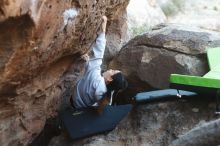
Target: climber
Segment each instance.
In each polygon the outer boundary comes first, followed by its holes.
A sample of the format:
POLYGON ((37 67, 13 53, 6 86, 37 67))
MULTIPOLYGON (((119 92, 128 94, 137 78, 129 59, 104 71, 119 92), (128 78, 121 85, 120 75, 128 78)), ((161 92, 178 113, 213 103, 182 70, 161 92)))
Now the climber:
POLYGON ((118 92, 126 88, 128 84, 125 78, 122 73, 118 70, 114 70, 110 69, 101 74, 101 67, 102 61, 104 54, 106 43, 105 33, 106 31, 107 17, 103 15, 101 25, 97 34, 97 36, 96 40, 92 46, 92 52, 90 58, 88 55, 84 55, 84 59, 88 60, 87 61, 87 64, 85 70, 85 72, 81 79, 78 80, 74 88, 74 92, 72 97, 70 99, 71 104, 73 107, 78 109, 93 106, 94 104, 98 106, 98 110, 101 111, 112 99, 112 95, 114 99, 117 96, 118 92))

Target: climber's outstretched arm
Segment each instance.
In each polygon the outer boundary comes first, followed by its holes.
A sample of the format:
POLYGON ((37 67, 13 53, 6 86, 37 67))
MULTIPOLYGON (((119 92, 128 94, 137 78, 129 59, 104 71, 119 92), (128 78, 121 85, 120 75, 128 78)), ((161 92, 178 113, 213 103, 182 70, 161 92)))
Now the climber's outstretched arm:
POLYGON ((97 35, 98 35, 96 39, 94 44, 92 46, 92 54, 89 59, 87 69, 87 71, 91 70, 93 68, 100 67, 102 63, 102 60, 104 55, 106 44, 106 40, 105 35, 107 22, 107 18, 108 17, 104 16, 102 18, 102 23, 100 27, 100 30, 97 35))

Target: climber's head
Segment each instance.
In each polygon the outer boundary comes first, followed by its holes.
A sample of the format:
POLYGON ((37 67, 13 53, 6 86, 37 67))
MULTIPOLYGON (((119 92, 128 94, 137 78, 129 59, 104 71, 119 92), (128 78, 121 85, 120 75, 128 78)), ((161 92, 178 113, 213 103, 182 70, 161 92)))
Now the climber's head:
POLYGON ((119 70, 114 70, 110 69, 106 71, 103 74, 103 76, 105 80, 108 92, 114 91, 117 92, 115 91, 119 92, 118 91, 126 89, 128 85, 128 83, 124 76, 119 70))

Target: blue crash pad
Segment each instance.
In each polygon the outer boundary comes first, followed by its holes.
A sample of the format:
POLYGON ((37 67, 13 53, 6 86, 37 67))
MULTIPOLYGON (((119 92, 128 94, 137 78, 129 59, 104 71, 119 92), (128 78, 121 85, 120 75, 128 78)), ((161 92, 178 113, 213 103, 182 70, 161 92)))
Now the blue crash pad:
MULTIPOLYGON (((159 100, 164 98, 167 97, 166 99, 170 97, 170 98, 175 97, 177 97, 178 91, 175 89, 166 89, 162 90, 158 90, 146 92, 139 93, 135 95, 135 98, 136 102, 147 102, 159 100)), ((192 92, 182 90, 179 90, 179 94, 182 96, 194 96, 198 94, 194 92, 192 92)))
POLYGON ((98 113, 97 111, 92 108, 89 108, 82 110, 67 109, 67 110, 60 112, 59 116, 60 116, 62 127, 64 127, 71 139, 77 139, 82 138, 99 133, 102 133, 108 131, 113 130, 116 126, 128 113, 131 109, 133 105, 129 104, 127 105, 111 106, 109 105, 105 107, 102 114, 98 113))

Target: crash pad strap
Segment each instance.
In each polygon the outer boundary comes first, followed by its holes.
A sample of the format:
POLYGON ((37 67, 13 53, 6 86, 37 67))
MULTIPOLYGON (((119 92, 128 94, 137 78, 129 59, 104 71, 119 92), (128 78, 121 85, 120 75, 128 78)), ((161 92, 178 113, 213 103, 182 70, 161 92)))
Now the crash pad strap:
POLYGON ((172 83, 179 84, 187 85, 196 86, 204 87, 213 88, 220 88, 220 79, 216 79, 203 77, 195 76, 182 75, 176 74, 171 74, 170 78, 170 82, 172 83))

